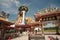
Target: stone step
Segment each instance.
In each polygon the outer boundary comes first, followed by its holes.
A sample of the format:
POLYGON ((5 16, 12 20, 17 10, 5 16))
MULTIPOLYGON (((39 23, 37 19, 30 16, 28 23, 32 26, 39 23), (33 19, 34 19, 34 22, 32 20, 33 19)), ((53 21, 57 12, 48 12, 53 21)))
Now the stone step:
POLYGON ((45 40, 45 37, 41 36, 31 36, 30 35, 29 40, 45 40))

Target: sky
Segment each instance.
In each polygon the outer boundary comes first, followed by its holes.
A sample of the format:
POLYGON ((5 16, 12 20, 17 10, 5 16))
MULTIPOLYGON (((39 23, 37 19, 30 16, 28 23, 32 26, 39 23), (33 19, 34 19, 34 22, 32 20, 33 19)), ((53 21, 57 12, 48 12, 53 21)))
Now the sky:
POLYGON ((51 7, 60 7, 60 0, 0 0, 0 11, 5 11, 5 12, 10 14, 9 20, 16 19, 17 17, 18 12, 18 8, 23 5, 27 6, 28 8, 28 13, 27 11, 26 16, 31 17, 33 20, 34 18, 34 14, 40 10, 44 8, 51 7))

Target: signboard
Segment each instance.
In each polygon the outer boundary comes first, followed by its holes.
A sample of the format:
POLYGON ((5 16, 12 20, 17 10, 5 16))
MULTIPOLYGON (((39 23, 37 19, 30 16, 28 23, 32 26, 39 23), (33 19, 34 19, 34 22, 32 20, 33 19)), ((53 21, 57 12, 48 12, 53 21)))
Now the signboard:
POLYGON ((42 18, 42 21, 46 21, 57 20, 57 17, 56 16, 52 16, 50 17, 46 17, 42 18))

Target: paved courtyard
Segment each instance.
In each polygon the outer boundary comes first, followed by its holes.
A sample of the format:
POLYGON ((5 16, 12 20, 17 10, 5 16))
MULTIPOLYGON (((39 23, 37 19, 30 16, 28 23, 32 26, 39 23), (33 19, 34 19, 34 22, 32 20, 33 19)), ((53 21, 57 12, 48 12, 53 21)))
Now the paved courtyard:
MULTIPOLYGON (((41 37, 41 34, 38 33, 37 36, 35 33, 33 36, 33 33, 30 37, 30 40, 50 40, 50 38, 51 36, 53 40, 57 40, 56 39, 57 36, 58 40, 60 40, 60 35, 55 35, 54 33, 52 34, 46 33, 44 37, 41 37), (54 35, 53 36, 53 34, 54 34, 54 35)), ((23 33, 25 34, 21 36, 13 39, 11 40, 29 40, 28 34, 23 33)))
POLYGON ((11 40, 28 40, 28 36, 26 35, 24 36, 18 37, 11 40))

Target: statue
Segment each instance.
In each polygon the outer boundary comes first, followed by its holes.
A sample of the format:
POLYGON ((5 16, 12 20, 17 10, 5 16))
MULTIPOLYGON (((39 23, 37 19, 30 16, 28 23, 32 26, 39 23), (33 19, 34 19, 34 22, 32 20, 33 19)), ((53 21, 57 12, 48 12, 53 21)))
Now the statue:
POLYGON ((20 6, 22 7, 19 7, 18 11, 18 15, 16 23, 16 25, 20 24, 18 25, 25 24, 25 17, 26 13, 28 10, 29 9, 25 6, 20 6))
POLYGON ((18 14, 17 19, 15 24, 9 26, 11 27, 15 27, 15 25, 23 25, 21 24, 25 25, 25 17, 26 13, 28 10, 29 9, 25 6, 22 6, 18 8, 18 14))

